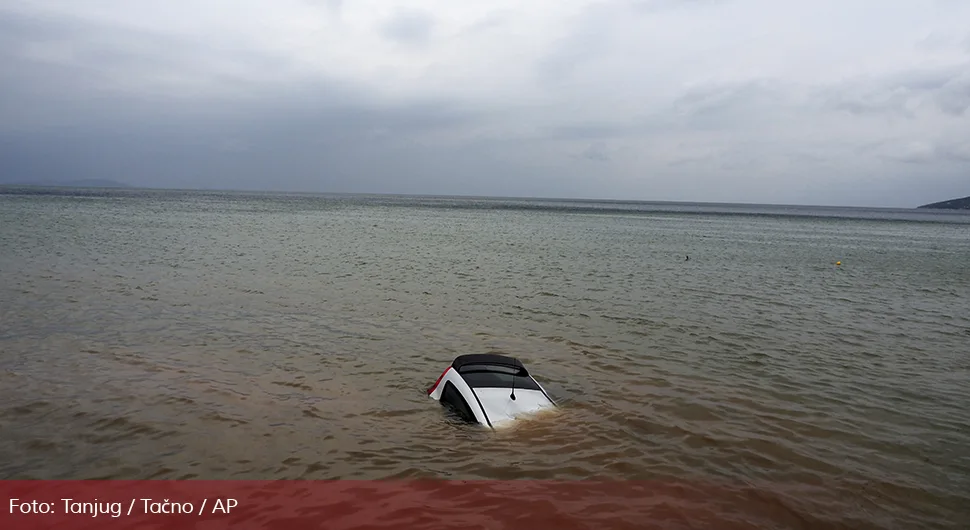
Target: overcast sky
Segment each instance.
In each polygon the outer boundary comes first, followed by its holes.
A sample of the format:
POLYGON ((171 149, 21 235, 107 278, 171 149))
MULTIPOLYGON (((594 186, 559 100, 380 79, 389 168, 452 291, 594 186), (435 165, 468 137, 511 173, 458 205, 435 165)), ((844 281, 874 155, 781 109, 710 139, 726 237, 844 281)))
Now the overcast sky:
POLYGON ((531 0, 381 2, 344 0, 7 0, 0 5, 0 182, 108 178, 139 186, 304 191, 529 196, 841 205, 912 206, 970 194, 970 0, 531 0))

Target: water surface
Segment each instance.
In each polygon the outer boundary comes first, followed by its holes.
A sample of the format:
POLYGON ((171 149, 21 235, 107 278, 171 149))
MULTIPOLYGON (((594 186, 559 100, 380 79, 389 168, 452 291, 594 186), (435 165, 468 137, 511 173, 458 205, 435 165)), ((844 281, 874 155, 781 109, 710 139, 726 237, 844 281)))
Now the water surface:
POLYGON ((698 484, 670 504, 683 515, 716 506, 725 519, 778 528, 966 528, 970 522, 970 215, 958 212, 765 206, 119 190, 35 190, 6 187, 0 203, 0 478, 330 479, 337 478, 637 479, 698 484), (563 405, 559 412, 498 433, 452 424, 424 392, 456 354, 493 351, 518 356, 563 405), (702 493, 711 482, 750 492, 729 502, 702 493))

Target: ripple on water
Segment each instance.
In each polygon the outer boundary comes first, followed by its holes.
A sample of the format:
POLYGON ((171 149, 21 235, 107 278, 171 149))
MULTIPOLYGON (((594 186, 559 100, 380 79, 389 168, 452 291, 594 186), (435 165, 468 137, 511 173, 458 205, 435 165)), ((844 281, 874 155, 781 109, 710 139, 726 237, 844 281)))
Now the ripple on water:
MULTIPOLYGON (((0 198, 0 433, 0 478, 364 478, 619 479, 651 506, 651 517, 672 527, 847 528, 961 528, 970 520, 970 417, 962 399, 970 391, 965 343, 970 330, 970 278, 966 274, 970 243, 954 225, 862 221, 663 214, 616 216, 540 212, 380 207, 350 202, 337 207, 314 197, 282 201, 264 197, 227 200, 188 194, 175 201, 155 197, 120 208, 104 202, 76 204, 0 198), (522 358, 563 407, 493 433, 452 422, 424 392, 455 354, 486 351, 511 353, 522 358)), ((610 492, 590 501, 533 491, 533 502, 574 507, 591 517, 621 510, 625 493, 610 492)), ((456 494, 454 508, 498 511, 499 503, 456 494)))

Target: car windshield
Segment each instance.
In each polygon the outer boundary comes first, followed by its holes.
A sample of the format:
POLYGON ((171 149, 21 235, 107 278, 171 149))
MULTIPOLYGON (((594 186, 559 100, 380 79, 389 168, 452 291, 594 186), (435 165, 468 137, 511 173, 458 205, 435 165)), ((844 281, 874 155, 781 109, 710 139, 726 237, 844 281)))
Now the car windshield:
POLYGON ((512 388, 514 378, 514 387, 519 389, 540 391, 539 387, 523 368, 501 365, 490 365, 477 364, 463 366, 459 372, 468 385, 474 388, 512 388))

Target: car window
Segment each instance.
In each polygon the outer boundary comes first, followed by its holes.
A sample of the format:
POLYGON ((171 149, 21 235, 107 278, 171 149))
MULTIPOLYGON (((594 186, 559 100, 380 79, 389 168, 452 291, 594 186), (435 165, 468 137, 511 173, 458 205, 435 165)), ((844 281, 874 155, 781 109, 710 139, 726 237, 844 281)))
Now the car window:
POLYGON ((459 373, 463 374, 467 372, 480 372, 485 371, 489 372, 524 375, 524 368, 500 364, 467 364, 462 366, 458 370, 459 373))
MULTIPOLYGON (((509 373, 504 373, 488 370, 477 370, 473 371, 464 371, 460 374, 467 384, 473 388, 507 388, 511 389, 513 386, 513 376, 509 373)), ((514 376, 514 387, 529 390, 540 391, 539 387, 531 377, 525 376, 514 376)))
POLYGON ((440 399, 443 404, 465 421, 472 422, 477 421, 470 407, 458 389, 453 385, 451 381, 447 381, 445 385, 440 399))

